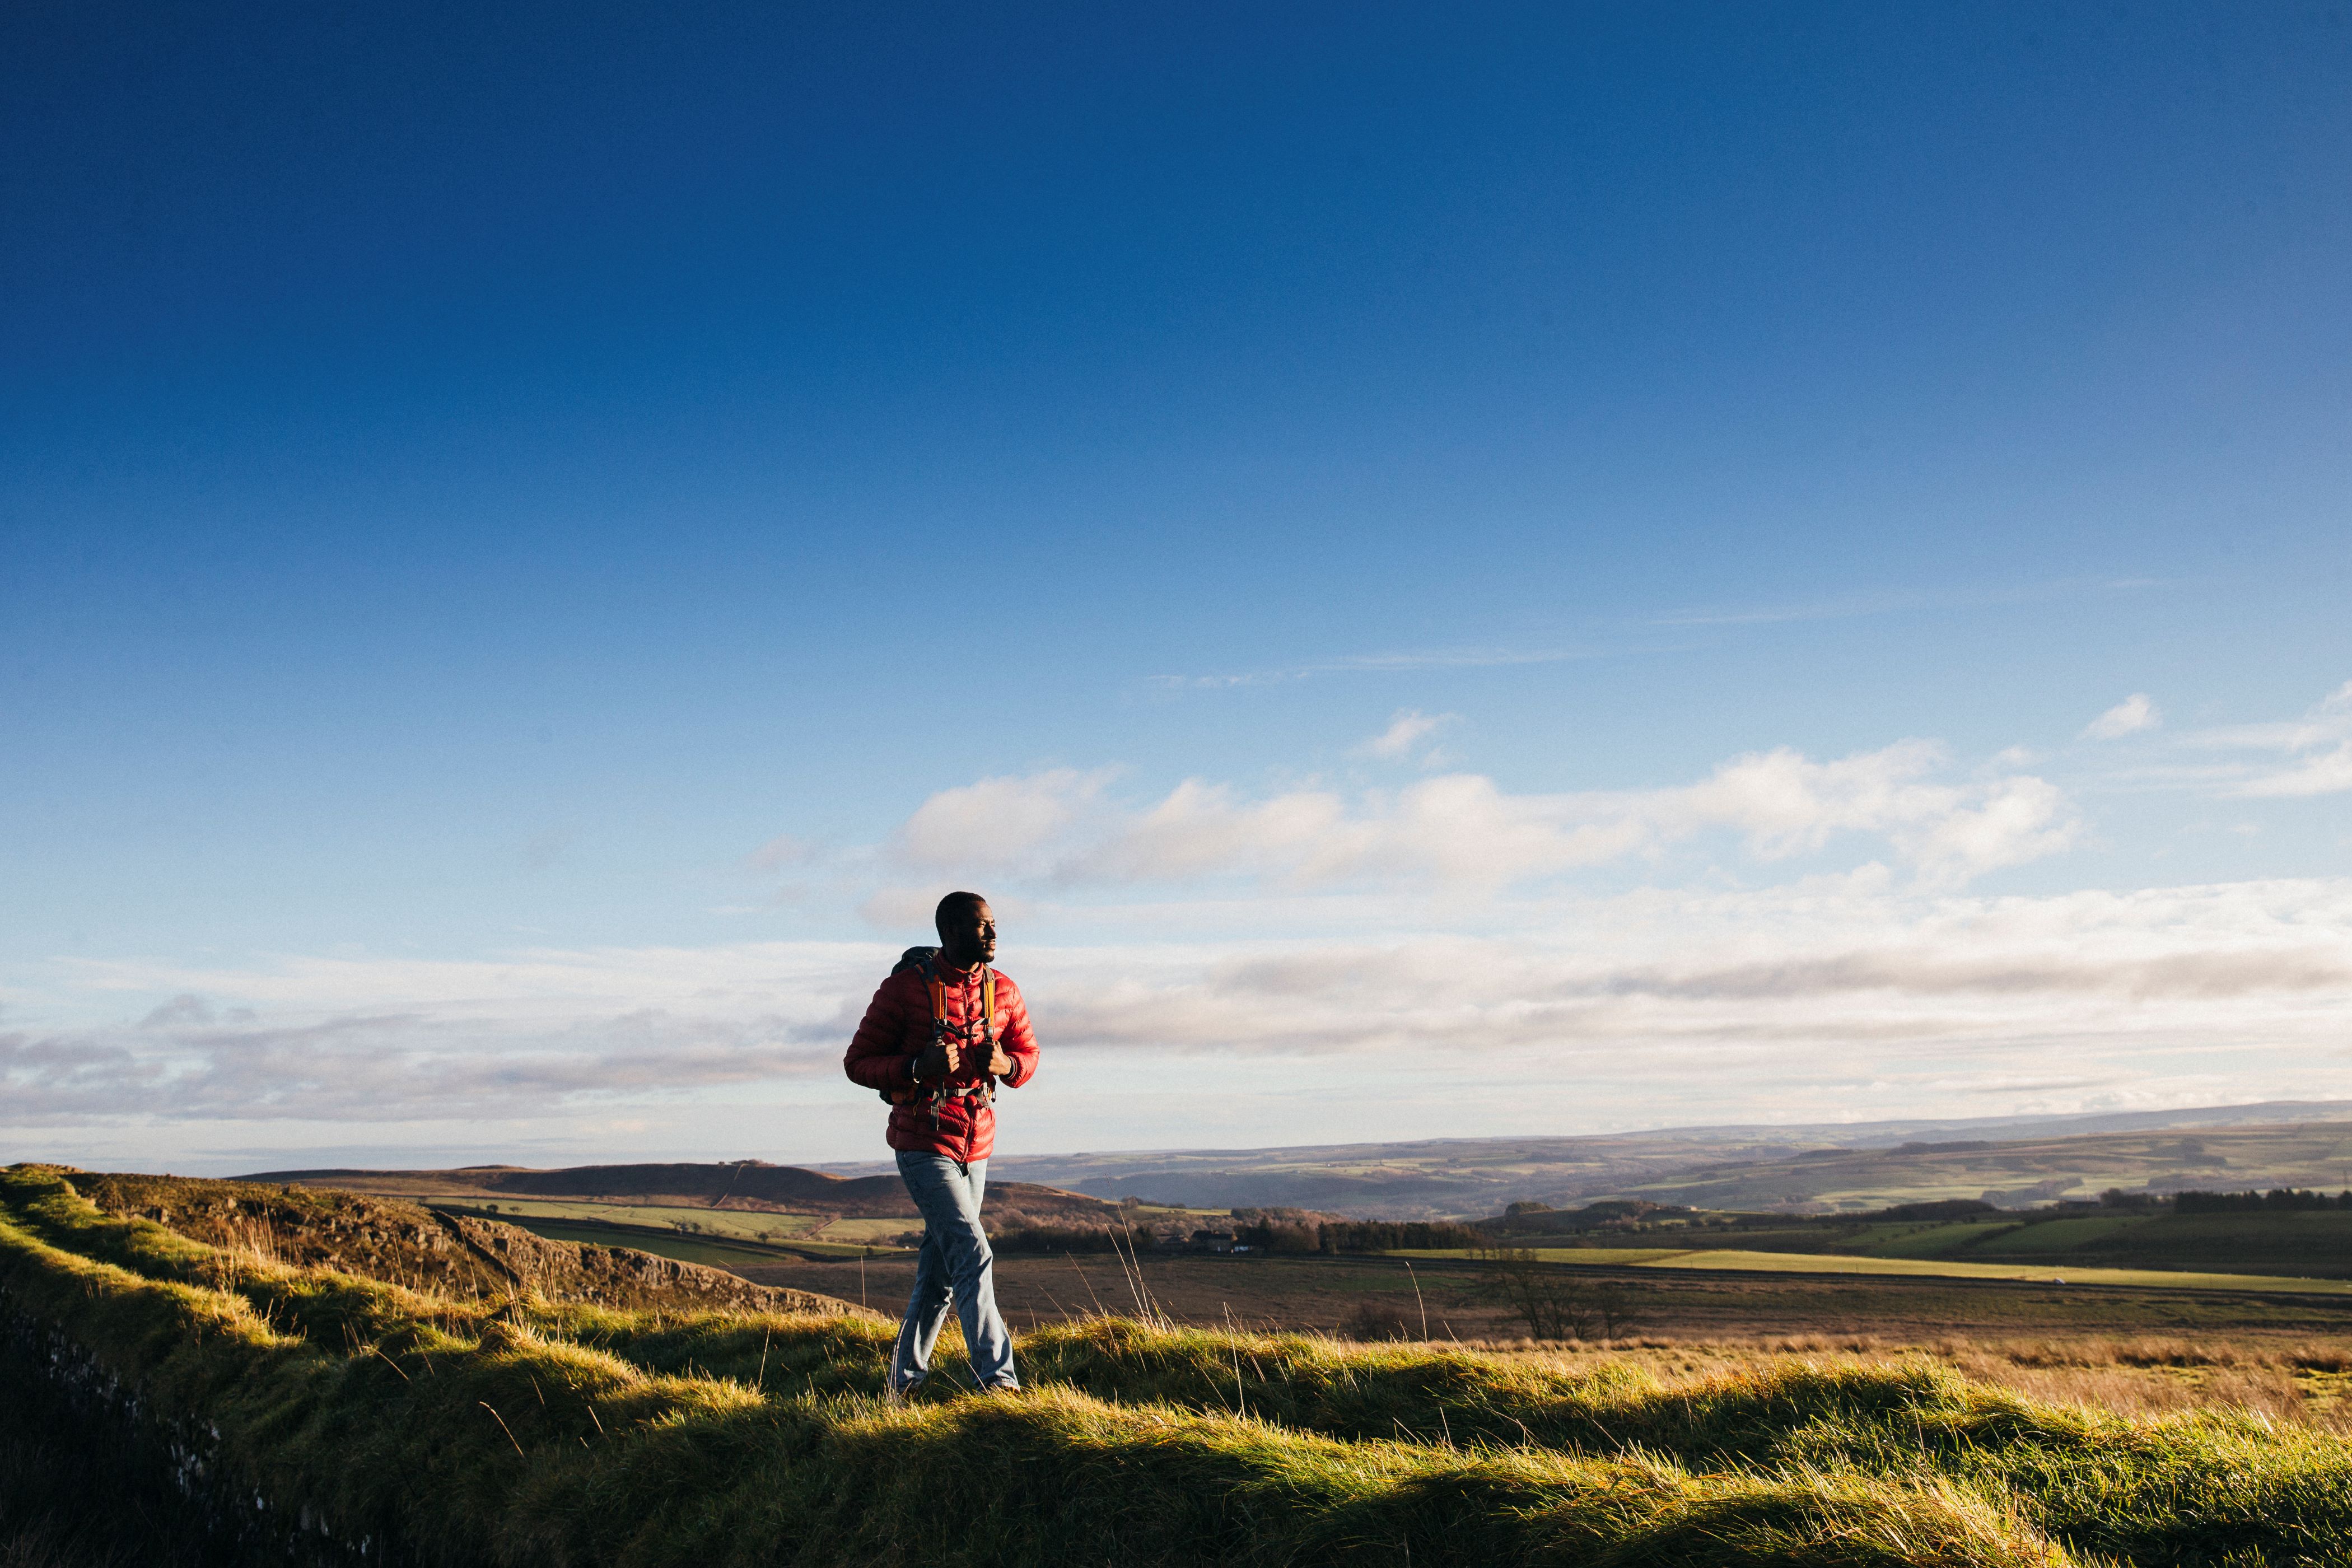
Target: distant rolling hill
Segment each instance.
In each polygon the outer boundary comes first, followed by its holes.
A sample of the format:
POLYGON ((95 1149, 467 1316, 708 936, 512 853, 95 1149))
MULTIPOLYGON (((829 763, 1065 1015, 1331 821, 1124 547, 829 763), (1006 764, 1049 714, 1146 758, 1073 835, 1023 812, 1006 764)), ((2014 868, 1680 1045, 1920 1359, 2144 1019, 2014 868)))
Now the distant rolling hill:
POLYGON ((2344 1184, 2326 1173, 2326 1133, 2315 1150, 2289 1140, 2259 1153, 2261 1140, 2232 1152, 2206 1133, 2234 1139, 2242 1130, 2352 1122, 2352 1101, 2310 1101, 2079 1115, 1685 1128, 1622 1134, 1349 1143, 1244 1150, 1112 1151, 1067 1155, 1000 1157, 994 1173, 1110 1199, 1132 1194, 1164 1203, 1218 1208, 1292 1205, 1363 1217, 1461 1218, 1493 1213, 1517 1198, 1564 1204, 1608 1196, 1641 1196, 1706 1207, 1777 1208, 1810 1212, 1994 1192, 2012 1205, 2111 1185, 2277 1184, 2344 1184), (1905 1143, 2053 1143, 2079 1136, 2123 1139, 2102 1152, 2086 1148, 2082 1161, 2046 1149, 1961 1161, 1897 1152, 1905 1143), (2210 1155, 2164 1153, 2164 1139, 2147 1140, 2130 1155, 2130 1137, 2163 1131, 2205 1137, 2210 1155))
MULTIPOLYGON (((1143 1151, 1001 1158, 992 1163, 990 1210, 1047 1224, 1105 1224, 1121 1197, 1209 1209, 1292 1206, 1358 1217, 1473 1218, 1528 1199, 1563 1205, 1608 1197, 1636 1197, 1703 1208, 1829 1213, 1959 1196, 2018 1207, 2117 1186, 2134 1190, 2352 1186, 2352 1101, 2314 1101, 2069 1116, 1685 1128, 1620 1134, 1350 1143, 1250 1150, 1143 1151)), ((710 1163, 601 1164, 551 1170, 499 1165, 420 1171, 315 1169, 260 1173, 240 1179, 415 1197, 566 1199, 869 1218, 915 1217, 898 1176, 877 1163, 813 1169, 753 1161, 710 1163)))
MULTIPOLYGON (((747 1161, 720 1163, 610 1164, 545 1170, 499 1165, 439 1170, 310 1169, 258 1173, 237 1178, 246 1182, 335 1189, 410 1198, 551 1198, 836 1216, 915 1219, 918 1212, 897 1174, 846 1177, 798 1167, 747 1161)), ((1032 1183, 991 1181, 988 1197, 992 1215, 1018 1211, 1043 1224, 1099 1224, 1116 1218, 1117 1205, 1087 1195, 1032 1183)))
POLYGON ((1865 1211, 1900 1203, 1974 1198, 2005 1208, 2095 1196, 2108 1188, 2160 1193, 2290 1187, 2335 1191, 2352 1188, 2352 1120, 2270 1126, 2064 1134, 2027 1139, 1911 1142, 1888 1149, 1823 1149, 1769 1159, 1706 1166, 1630 1186, 1616 1195, 1709 1209, 1806 1212, 1865 1211))

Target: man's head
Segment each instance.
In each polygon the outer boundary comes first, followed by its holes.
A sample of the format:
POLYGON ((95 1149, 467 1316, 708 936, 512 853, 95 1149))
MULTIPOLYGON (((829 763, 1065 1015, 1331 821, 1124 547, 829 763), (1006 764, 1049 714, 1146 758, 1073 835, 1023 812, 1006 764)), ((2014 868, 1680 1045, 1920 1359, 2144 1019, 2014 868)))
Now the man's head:
POLYGON ((996 945, 996 927, 990 906, 982 896, 968 891, 956 891, 942 898, 936 910, 935 925, 940 940, 942 958, 951 965, 963 969, 992 961, 996 945))

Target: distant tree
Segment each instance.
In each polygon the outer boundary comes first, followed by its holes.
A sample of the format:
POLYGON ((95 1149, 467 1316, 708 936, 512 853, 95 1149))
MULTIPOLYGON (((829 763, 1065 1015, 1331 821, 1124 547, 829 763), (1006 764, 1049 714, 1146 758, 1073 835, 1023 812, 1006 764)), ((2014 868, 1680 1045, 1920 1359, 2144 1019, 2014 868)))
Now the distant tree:
POLYGON ((1311 1226, 1337 1219, 1340 1216, 1293 1206, 1235 1208, 1229 1212, 1234 1219, 1244 1224, 1265 1223, 1285 1223, 1311 1226))
POLYGON ((1472 1226, 1453 1222, 1359 1221, 1326 1223, 1318 1227, 1319 1247, 1327 1253, 1356 1253, 1424 1249, 1484 1248, 1491 1244, 1489 1237, 1472 1226))
POLYGON ((1632 1289, 1618 1281, 1584 1279, 1544 1263, 1529 1249, 1495 1248, 1483 1253, 1479 1295, 1501 1304, 1526 1324, 1532 1338, 1550 1340, 1616 1338, 1633 1327, 1641 1315, 1641 1306, 1632 1289))
POLYGON ((1318 1228, 1301 1222, 1284 1220, 1262 1220, 1255 1223, 1239 1226, 1234 1232, 1235 1245, 1279 1252, 1307 1253, 1318 1251, 1321 1244, 1318 1228))
POLYGON ((1098 1226, 1085 1226, 1028 1224, 990 1232, 991 1246, 995 1251, 1028 1253, 1079 1252, 1096 1253, 1124 1249, 1127 1238, 1118 1229, 1098 1226))

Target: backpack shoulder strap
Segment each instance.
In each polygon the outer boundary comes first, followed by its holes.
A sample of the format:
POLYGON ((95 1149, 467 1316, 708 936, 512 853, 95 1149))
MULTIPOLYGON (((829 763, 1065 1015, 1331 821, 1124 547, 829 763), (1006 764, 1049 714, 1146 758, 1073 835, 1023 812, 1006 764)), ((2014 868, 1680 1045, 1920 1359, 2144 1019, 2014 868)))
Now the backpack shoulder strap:
POLYGON ((923 963, 922 968, 929 996, 935 1034, 944 1027, 947 1016, 945 987, 933 959, 927 956, 923 963))

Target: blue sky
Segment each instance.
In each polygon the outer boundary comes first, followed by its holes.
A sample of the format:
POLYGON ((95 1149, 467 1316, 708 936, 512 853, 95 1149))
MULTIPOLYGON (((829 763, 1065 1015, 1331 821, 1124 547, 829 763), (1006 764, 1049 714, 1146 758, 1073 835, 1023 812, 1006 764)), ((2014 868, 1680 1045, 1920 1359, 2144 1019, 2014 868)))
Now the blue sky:
POLYGON ((876 968, 947 885, 987 888, 1058 1059, 1007 1131, 1039 1151, 2217 1102, 2352 1089, 2340 1020, 2352 994, 2352 21, 2339 6, 2142 7, 1234 7, 410 8, 396 13, 23 5, 0 21, 0 1133, 24 1153, 227 1169, 286 1156, 857 1158, 879 1137, 830 1065, 876 968))

